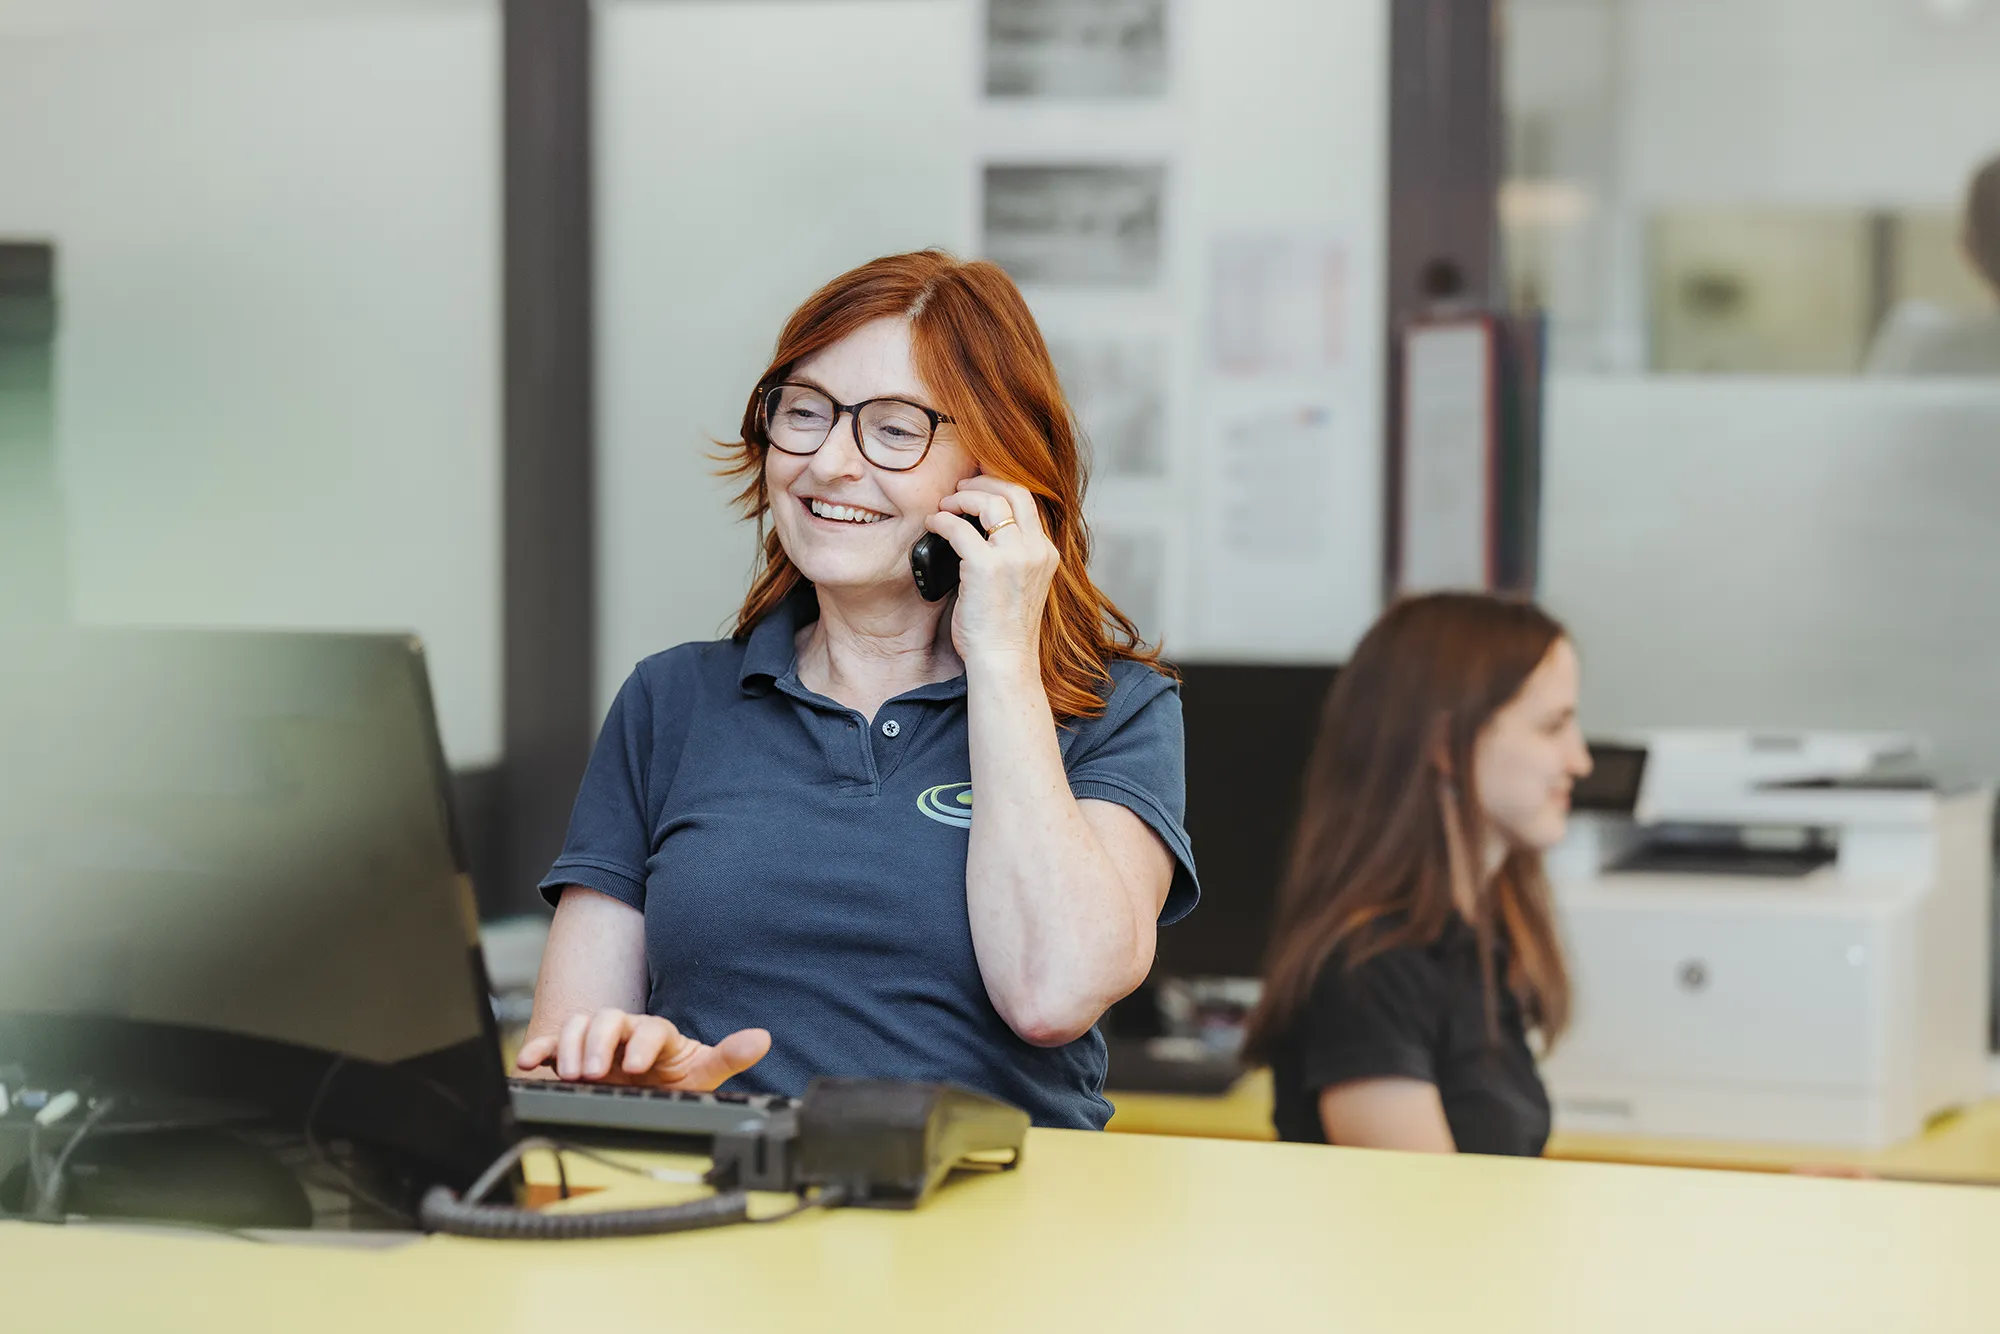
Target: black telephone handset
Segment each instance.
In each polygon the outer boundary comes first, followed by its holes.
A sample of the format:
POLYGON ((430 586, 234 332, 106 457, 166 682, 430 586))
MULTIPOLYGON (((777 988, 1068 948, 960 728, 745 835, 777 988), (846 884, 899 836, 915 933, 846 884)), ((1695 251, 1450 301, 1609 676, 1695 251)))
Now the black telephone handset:
MULTIPOLYGON (((945 537, 935 533, 928 532, 913 545, 910 555, 910 563, 920 595, 927 601, 936 602, 958 587, 961 559, 945 537)), ((987 535, 978 521, 964 515, 983 539, 987 535)))

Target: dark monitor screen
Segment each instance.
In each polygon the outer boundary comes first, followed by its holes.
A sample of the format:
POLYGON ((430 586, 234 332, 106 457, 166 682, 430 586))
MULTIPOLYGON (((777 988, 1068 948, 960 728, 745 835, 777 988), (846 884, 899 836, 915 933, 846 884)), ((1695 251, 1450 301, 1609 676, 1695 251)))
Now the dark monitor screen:
POLYGON ((1260 973, 1276 899, 1298 813, 1301 784, 1324 701, 1338 670, 1333 664, 1302 665, 1191 663, 1181 665, 1187 784, 1187 824, 1202 888, 1202 903, 1189 917, 1159 932, 1154 976, 1254 976, 1260 973))
POLYGON ((382 1147, 420 1175, 463 1187, 507 1142, 506 1089, 422 657, 414 641, 394 636, 108 630, 0 634, 0 1066, 119 1091, 121 1103, 201 1098, 382 1147))
POLYGON ((1645 748, 1611 743, 1591 742, 1588 746, 1593 771, 1574 785, 1571 797, 1572 808, 1576 810, 1629 815, 1635 811, 1649 754, 1645 748))

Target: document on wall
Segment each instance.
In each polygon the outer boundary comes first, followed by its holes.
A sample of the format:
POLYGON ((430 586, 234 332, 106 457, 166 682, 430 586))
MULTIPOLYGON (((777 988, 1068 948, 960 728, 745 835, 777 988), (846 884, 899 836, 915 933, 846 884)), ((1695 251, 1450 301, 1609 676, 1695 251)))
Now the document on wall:
POLYGON ((986 0, 985 92, 991 98, 1142 98, 1163 96, 1169 84, 1169 0, 986 0))
POLYGON ((1492 576, 1496 431, 1493 330, 1482 318, 1414 327, 1405 337, 1405 376, 1398 588, 1403 591, 1490 587, 1492 576))
POLYGON ((1063 288, 1153 288, 1159 281, 1165 256, 1164 237, 1169 177, 1163 160, 1106 162, 986 163, 982 169, 982 254, 1004 268, 1018 283, 1063 288))
POLYGON ((1346 359, 1349 267, 1346 246, 1331 235, 1316 233, 1222 234, 1211 241, 1209 342, 1212 366, 1217 375, 1233 379, 1318 376, 1338 370, 1346 359))
POLYGON ((1226 558, 1310 561, 1324 550, 1323 496, 1328 487, 1335 440, 1332 409, 1318 404, 1290 410, 1235 417, 1224 422, 1217 438, 1216 553, 1226 558))
POLYGON ((1200 639, 1205 649, 1236 653, 1313 651, 1347 643, 1373 612, 1376 529, 1361 533, 1331 522, 1339 498, 1365 476, 1350 420, 1330 402, 1302 402, 1290 405, 1238 406, 1217 416, 1199 501, 1200 546, 1194 561, 1201 587, 1200 639))

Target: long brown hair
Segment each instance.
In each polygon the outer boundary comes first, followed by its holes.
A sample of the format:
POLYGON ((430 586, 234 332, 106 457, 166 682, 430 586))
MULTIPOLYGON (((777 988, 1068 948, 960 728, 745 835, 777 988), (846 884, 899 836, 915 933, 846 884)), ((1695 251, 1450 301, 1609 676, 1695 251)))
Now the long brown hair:
MULTIPOLYGON (((1271 1060, 1335 950, 1349 968, 1389 949, 1437 941, 1460 911, 1454 888, 1473 876, 1487 822, 1470 790, 1475 742, 1490 719, 1512 699, 1566 631, 1531 603, 1475 594, 1437 594, 1402 601, 1389 609, 1363 638, 1329 691, 1305 777, 1301 811, 1267 955, 1261 999, 1248 1024, 1244 1055, 1257 1063, 1271 1060)), ((1502 934, 1510 946, 1507 985, 1520 998, 1531 1026, 1552 1046, 1569 1018, 1569 984, 1539 853, 1511 850, 1472 922, 1478 935, 1489 1023, 1496 1021, 1493 939, 1502 934)))
POLYGON ((1035 495, 1059 562, 1040 626, 1040 676, 1058 722, 1101 713, 1109 662, 1123 658, 1160 666, 1157 649, 1144 646, 1136 626, 1089 579, 1090 538, 1082 513, 1087 471, 1078 431, 1041 333, 1017 287, 1002 269, 987 261, 965 262, 936 249, 880 258, 837 277, 816 292, 786 321, 771 361, 745 407, 740 441, 726 445, 726 474, 744 479, 737 501, 761 529, 760 558, 733 633, 741 639, 804 578, 763 523, 770 507, 763 468, 768 445, 762 414, 762 391, 803 361, 877 319, 906 318, 911 321, 915 366, 936 406, 955 421, 959 439, 986 475, 1023 486, 1035 495))

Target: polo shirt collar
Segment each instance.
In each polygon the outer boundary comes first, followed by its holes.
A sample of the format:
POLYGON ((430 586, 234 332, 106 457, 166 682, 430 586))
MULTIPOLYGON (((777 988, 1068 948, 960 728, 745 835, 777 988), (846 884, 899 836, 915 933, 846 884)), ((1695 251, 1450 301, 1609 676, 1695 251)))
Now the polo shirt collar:
POLYGON ((895 702, 922 701, 944 701, 965 698, 967 694, 967 677, 962 673, 948 680, 921 685, 896 697, 895 702))
POLYGON ((747 640, 739 675, 739 685, 746 693, 763 694, 777 681, 792 672, 796 656, 795 636, 800 628, 818 617, 817 595, 811 584, 802 580, 784 599, 753 627, 747 640))
MULTIPOLYGON (((816 592, 810 584, 803 581, 754 627, 747 639, 739 676, 739 686, 746 694, 766 694, 776 683, 793 674, 796 660, 796 634, 801 627, 818 618, 819 610, 816 592)), ((967 680, 963 673, 949 680, 922 685, 899 696, 898 700, 950 700, 966 697, 967 680)))

